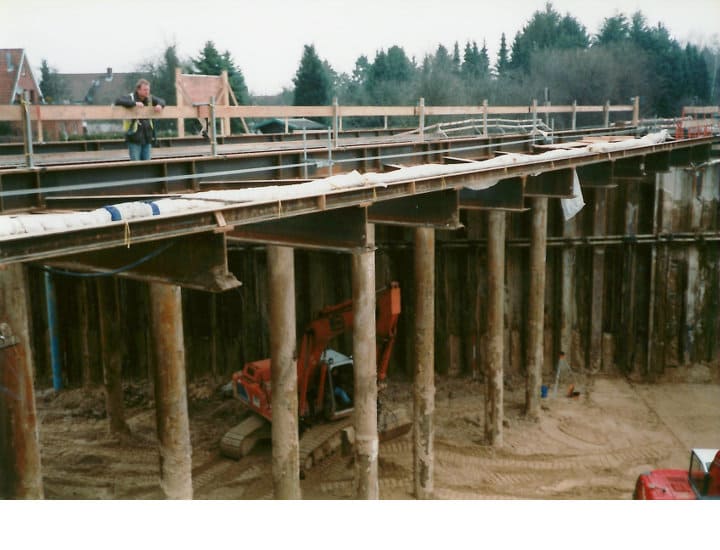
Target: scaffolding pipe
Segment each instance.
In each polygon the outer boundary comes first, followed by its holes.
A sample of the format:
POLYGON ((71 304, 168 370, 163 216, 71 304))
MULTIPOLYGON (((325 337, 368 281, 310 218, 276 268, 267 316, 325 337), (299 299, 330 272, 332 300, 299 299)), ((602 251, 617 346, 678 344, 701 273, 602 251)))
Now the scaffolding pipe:
POLYGON ((22 263, 8 265, 2 268, 0 280, 0 498, 15 499, 44 499, 38 427, 33 380, 33 357, 30 339, 30 331, 27 271, 22 263))
POLYGON ((377 423, 376 325, 375 312, 376 307, 375 278, 374 229, 373 224, 367 224, 367 247, 355 251, 352 256, 352 293, 354 320, 353 343, 355 402, 354 419, 356 444, 355 449, 355 486, 357 499, 379 499, 378 464, 379 441, 377 423))
POLYGON ((191 447, 187 401, 182 309, 182 295, 180 286, 150 283, 151 320, 155 360, 155 396, 160 465, 160 485, 167 499, 192 499, 193 493, 191 471, 191 447))
MULTIPOLYGON (((602 340, 603 318, 603 307, 605 292, 605 246, 597 246, 592 249, 592 278, 590 304, 590 335, 588 343, 588 364, 591 372, 599 372, 602 367, 602 340)), ((596 188, 593 225, 595 234, 601 237, 605 235, 607 226, 607 193, 605 188, 596 188)))
POLYGON ((548 197, 533 197, 532 202, 532 217, 530 255, 530 264, 528 316, 527 322, 528 336, 526 394, 526 414, 529 418, 534 420, 539 417, 540 405, 539 399, 541 390, 544 350, 544 304, 546 269, 546 242, 548 197))
POLYGON ((506 226, 506 213, 501 210, 492 210, 488 212, 489 223, 488 232, 489 238, 487 255, 488 261, 488 373, 486 379, 485 421, 485 434, 488 445, 501 448, 503 441, 503 391, 504 321, 505 230, 506 226))
POLYGON ((46 308, 48 324, 48 334, 50 353, 51 368, 53 383, 53 388, 56 392, 62 389, 62 369, 59 346, 59 339, 57 323, 57 305, 55 287, 51 273, 44 271, 44 282, 46 297, 46 308))
POLYGON ((434 305, 435 233, 433 227, 417 227, 415 231, 414 263, 415 271, 415 354, 413 397, 413 452, 414 462, 413 475, 415 496, 419 499, 429 499, 433 497, 434 485, 434 412, 435 407, 434 362, 434 332, 435 326, 434 305))
POLYGON ((267 246, 269 289, 270 343, 272 400, 273 404, 271 430, 272 446, 272 466, 273 494, 275 499, 301 499, 299 470, 298 399, 296 356, 296 327, 294 257, 292 248, 280 246, 267 246))

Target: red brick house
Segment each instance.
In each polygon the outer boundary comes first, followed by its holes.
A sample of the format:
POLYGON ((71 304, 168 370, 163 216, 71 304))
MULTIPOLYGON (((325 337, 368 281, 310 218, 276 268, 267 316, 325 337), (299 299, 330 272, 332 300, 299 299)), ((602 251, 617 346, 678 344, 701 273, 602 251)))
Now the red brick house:
POLYGON ((29 92, 29 98, 32 103, 43 103, 43 98, 39 83, 35 77, 26 55, 24 49, 0 49, 0 104, 12 104, 18 102, 25 91, 29 92))
MULTIPOLYGON (((29 98, 32 103, 42 103, 43 99, 38 80, 36 79, 26 55, 24 49, 15 48, 13 49, 0 49, 0 104, 6 105, 18 103, 26 90, 29 94, 29 98)), ((22 125, 17 123, 6 123, 0 122, 0 134, 9 134, 15 136, 22 136, 22 125)))

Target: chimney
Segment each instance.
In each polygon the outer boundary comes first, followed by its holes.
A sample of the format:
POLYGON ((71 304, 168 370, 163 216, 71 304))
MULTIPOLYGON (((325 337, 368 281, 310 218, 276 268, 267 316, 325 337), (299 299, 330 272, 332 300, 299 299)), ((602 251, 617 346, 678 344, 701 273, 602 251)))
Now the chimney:
POLYGON ((107 67, 106 71, 106 75, 105 80, 109 82, 110 81, 112 80, 113 76, 111 67, 107 67))

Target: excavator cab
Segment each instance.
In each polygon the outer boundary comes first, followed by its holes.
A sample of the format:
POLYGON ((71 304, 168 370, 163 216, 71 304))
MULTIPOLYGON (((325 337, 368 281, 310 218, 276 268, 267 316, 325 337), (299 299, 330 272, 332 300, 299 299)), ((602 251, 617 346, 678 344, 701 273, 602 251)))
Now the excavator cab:
POLYGON ((323 410, 324 415, 327 420, 333 420, 349 416, 354 410, 354 383, 353 362, 352 358, 336 351, 331 349, 326 349, 323 354, 321 360, 327 367, 326 383, 324 392, 325 396, 323 410))
POLYGON ((720 498, 720 452, 716 449, 693 449, 691 453, 688 479, 691 487, 698 499, 713 498, 720 498))

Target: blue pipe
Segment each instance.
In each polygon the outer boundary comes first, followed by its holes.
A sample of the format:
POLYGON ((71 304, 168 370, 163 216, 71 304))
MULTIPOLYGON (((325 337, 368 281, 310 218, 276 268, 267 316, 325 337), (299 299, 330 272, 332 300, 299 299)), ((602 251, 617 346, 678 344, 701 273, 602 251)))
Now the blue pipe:
POLYGON ((59 342, 57 323, 57 309, 55 289, 51 274, 45 271, 44 275, 47 309, 48 329, 50 348, 50 354, 53 382, 53 387, 56 392, 62 389, 62 367, 60 359, 59 342))

